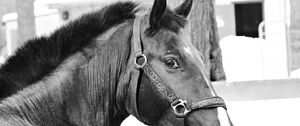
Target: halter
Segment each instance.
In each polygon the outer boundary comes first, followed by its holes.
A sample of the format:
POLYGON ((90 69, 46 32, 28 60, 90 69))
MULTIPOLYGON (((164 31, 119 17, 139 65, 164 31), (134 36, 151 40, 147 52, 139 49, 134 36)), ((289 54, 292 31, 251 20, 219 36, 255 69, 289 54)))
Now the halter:
MULTIPOLYGON (((182 118, 186 117, 189 113, 198 109, 202 109, 213 108, 222 107, 227 110, 224 100, 220 97, 219 96, 215 96, 198 100, 193 102, 189 105, 186 100, 181 99, 174 94, 171 89, 169 89, 159 76, 154 70, 148 62, 145 54, 143 54, 143 51, 141 47, 142 42, 141 39, 140 28, 142 16, 138 15, 135 18, 133 26, 133 32, 132 43, 134 50, 135 56, 134 61, 134 65, 135 69, 134 72, 135 76, 133 79, 135 84, 131 85, 133 86, 133 91, 136 92, 137 90, 138 81, 140 74, 142 70, 148 77, 162 96, 168 100, 177 118, 182 118), (142 57, 143 61, 142 63, 138 63, 137 59, 141 59, 142 57)), ((147 122, 142 119, 139 114, 137 108, 137 98, 136 93, 132 93, 132 99, 131 103, 133 107, 134 105, 133 113, 139 120, 147 124, 147 122)))

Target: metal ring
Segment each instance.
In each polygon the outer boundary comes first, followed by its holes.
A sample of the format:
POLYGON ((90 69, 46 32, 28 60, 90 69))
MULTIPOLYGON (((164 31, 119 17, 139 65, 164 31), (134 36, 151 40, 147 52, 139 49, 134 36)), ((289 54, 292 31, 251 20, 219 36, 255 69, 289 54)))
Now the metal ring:
POLYGON ((174 103, 173 101, 171 105, 173 109, 176 116, 176 117, 181 118, 187 117, 185 116, 191 111, 187 109, 186 105, 187 101, 181 99, 177 99, 179 100, 175 100, 174 103), (182 108, 185 110, 183 111, 178 111, 178 109, 180 109, 182 108))
POLYGON ((144 54, 140 53, 137 53, 134 59, 134 62, 135 68, 139 69, 143 68, 146 64, 147 62, 147 58, 144 54), (143 57, 144 59, 144 61, 141 65, 137 63, 138 58, 140 58, 143 57))

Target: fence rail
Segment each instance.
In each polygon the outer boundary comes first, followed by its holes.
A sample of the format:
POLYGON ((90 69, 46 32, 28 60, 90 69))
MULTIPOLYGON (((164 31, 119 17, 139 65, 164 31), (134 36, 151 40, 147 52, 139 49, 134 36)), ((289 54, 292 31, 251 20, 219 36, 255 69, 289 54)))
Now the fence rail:
POLYGON ((294 98, 300 98, 300 79, 279 79, 275 80, 263 80, 253 81, 231 82, 214 82, 213 84, 215 89, 219 96, 223 97, 226 101, 240 101, 261 100, 275 99, 294 98))

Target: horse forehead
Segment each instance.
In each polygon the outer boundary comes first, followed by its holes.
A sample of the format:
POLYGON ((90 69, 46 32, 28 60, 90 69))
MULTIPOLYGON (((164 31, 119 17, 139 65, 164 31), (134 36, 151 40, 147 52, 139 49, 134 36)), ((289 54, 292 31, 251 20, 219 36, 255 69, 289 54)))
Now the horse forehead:
POLYGON ((191 47, 187 46, 184 46, 183 49, 184 53, 185 53, 190 56, 194 56, 193 55, 191 47))
POLYGON ((157 41, 158 42, 156 47, 157 49, 161 48, 162 49, 168 53, 175 52, 179 52, 177 53, 182 54, 189 57, 194 57, 192 45, 190 41, 189 35, 187 34, 186 33, 184 29, 181 30, 177 33, 167 30, 163 29, 158 32, 155 38, 157 41))
POLYGON ((193 52, 192 45, 190 42, 190 40, 188 36, 183 32, 179 32, 179 33, 171 35, 171 36, 167 43, 172 49, 178 49, 179 52, 180 50, 180 52, 185 54, 189 56, 193 56, 193 52))
POLYGON ((179 41, 182 49, 184 51, 182 52, 189 56, 194 57, 194 52, 195 54, 194 50, 195 51, 193 47, 194 47, 191 42, 191 40, 188 33, 186 29, 181 29, 178 34, 178 35, 181 40, 179 41))
MULTIPOLYGON (((162 44, 170 48, 170 49, 175 48, 180 45, 180 43, 181 39, 180 34, 178 34, 174 32, 168 30, 162 29, 164 30, 160 30, 157 34, 155 38, 159 43, 160 44, 162 44)), ((169 49, 169 48, 166 48, 168 49, 169 49)))

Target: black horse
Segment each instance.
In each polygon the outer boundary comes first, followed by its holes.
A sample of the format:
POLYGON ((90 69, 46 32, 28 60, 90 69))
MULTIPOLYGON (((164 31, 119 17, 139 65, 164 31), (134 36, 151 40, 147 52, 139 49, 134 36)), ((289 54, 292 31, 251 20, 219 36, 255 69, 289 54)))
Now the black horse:
POLYGON ((222 99, 215 95, 205 71, 203 62, 200 54, 192 45, 184 28, 187 22, 186 18, 192 8, 192 0, 187 0, 173 11, 166 6, 166 0, 156 0, 150 12, 140 16, 141 10, 134 2, 119 2, 92 13, 86 14, 57 30, 49 36, 37 38, 29 41, 22 47, 0 68, 0 95, 3 99, 0 103, 0 125, 9 126, 17 126, 21 125, 30 126, 59 126, 64 125, 69 126, 98 125, 109 126, 119 125, 131 113, 145 124, 166 126, 183 125, 220 126, 217 107, 227 108, 222 99))

